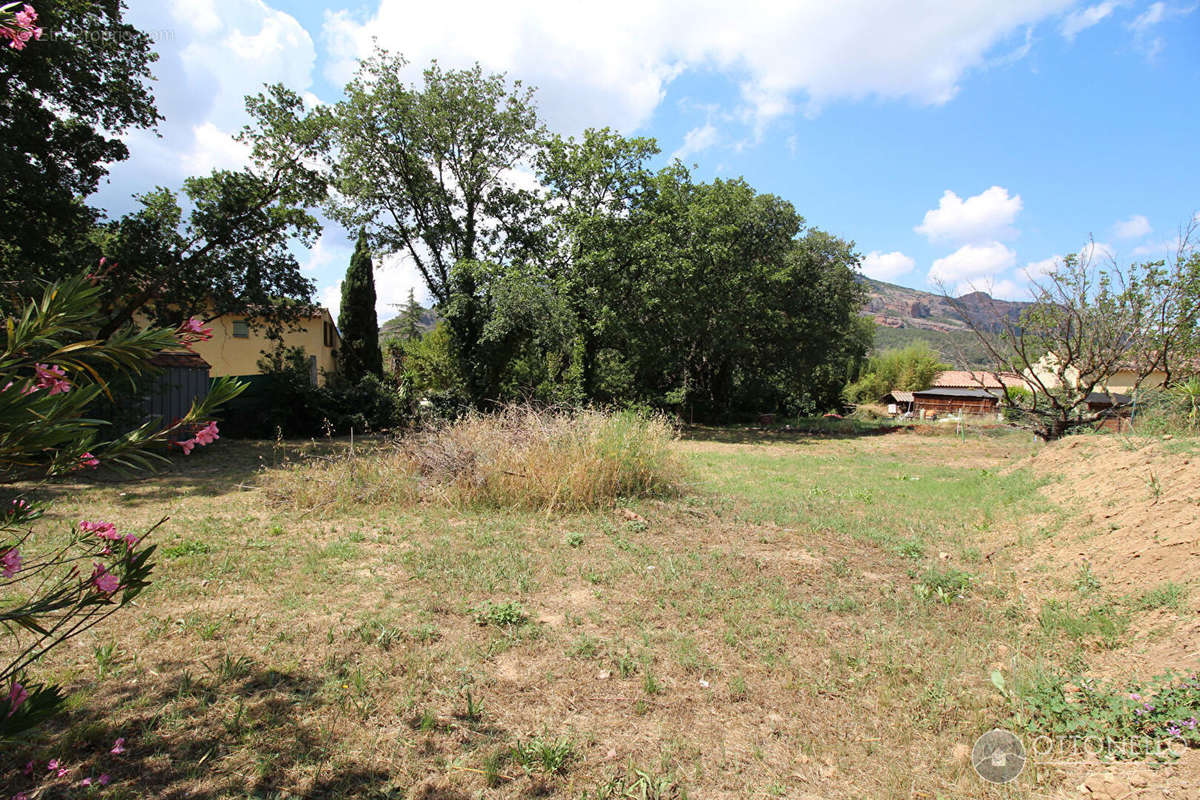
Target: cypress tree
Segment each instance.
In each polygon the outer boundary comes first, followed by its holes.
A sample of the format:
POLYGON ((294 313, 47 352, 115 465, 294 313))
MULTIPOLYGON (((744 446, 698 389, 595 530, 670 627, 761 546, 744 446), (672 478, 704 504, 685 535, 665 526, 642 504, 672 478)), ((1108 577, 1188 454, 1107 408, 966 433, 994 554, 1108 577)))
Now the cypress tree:
POLYGON ((379 343, 379 332, 375 305, 376 297, 372 262, 367 246, 365 233, 360 232, 342 287, 342 294, 339 323, 342 340, 340 367, 344 376, 355 383, 367 373, 382 376, 382 353, 379 343))

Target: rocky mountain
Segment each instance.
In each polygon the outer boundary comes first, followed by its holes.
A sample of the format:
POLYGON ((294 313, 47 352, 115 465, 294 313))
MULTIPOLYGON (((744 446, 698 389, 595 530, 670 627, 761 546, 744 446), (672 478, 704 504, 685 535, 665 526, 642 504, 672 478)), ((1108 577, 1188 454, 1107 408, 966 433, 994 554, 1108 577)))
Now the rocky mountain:
MULTIPOLYGON (((949 363, 961 368, 974 368, 990 366, 987 354, 976 336, 950 301, 941 295, 863 277, 862 281, 868 289, 868 300, 863 312, 873 317, 877 325, 875 339, 875 350, 903 347, 919 340, 927 342, 949 363)), ((956 298, 970 317, 986 328, 994 328, 1006 317, 1015 323, 1023 310, 1031 303, 994 299, 984 292, 975 292, 956 298)))
MULTIPOLYGON (((951 301, 941 295, 866 278, 862 278, 870 293, 864 312, 873 317, 879 327, 906 328, 942 332, 969 331, 969 327, 951 301)), ((1005 317, 1015 322, 1019 319, 1020 313, 1029 303, 994 299, 984 292, 974 292, 957 298, 968 314, 980 324, 990 327, 1005 317)))

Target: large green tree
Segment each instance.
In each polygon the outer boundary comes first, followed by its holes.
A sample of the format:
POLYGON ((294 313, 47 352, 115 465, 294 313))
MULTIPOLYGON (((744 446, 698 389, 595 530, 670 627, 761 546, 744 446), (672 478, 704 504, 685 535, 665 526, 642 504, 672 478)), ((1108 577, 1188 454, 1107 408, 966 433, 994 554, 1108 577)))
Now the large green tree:
POLYGON ((379 343, 379 330, 376 311, 376 294, 372 261, 365 234, 360 232, 343 282, 339 321, 341 344, 339 367, 345 377, 351 381, 356 382, 367 374, 382 376, 382 353, 379 343))
POLYGON ((166 325, 195 314, 208 319, 229 311, 251 311, 270 326, 283 325, 308 310, 314 286, 302 274, 291 243, 313 244, 321 229, 309 210, 324 201, 327 183, 312 163, 323 149, 324 131, 313 119, 296 93, 278 85, 246 100, 252 121, 239 138, 251 146, 251 165, 240 171, 218 170, 208 176, 188 178, 183 185, 188 214, 174 191, 161 187, 139 196, 142 208, 103 227, 101 239, 108 266, 105 335, 131 321, 140 310, 166 325))
POLYGON ((151 65, 156 59, 149 37, 122 20, 125 8, 121 0, 38 0, 36 8, 45 36, 21 51, 0 47, 0 172, 5 176, 0 190, 0 279, 7 283, 12 297, 31 290, 36 279, 65 277, 97 255, 89 237, 98 214, 82 199, 95 191, 111 164, 129 157, 123 135, 131 129, 151 128, 160 120, 149 86, 151 65))
MULTIPOLYGON (((445 70, 435 62, 425 71, 421 85, 409 85, 403 79, 404 58, 380 49, 363 62, 355 78, 346 86, 345 100, 323 113, 330 140, 330 173, 335 189, 329 213, 348 228, 366 229, 373 251, 402 253, 411 258, 438 306, 455 303, 457 311, 447 322, 464 362, 479 362, 477 350, 486 320, 474 269, 455 269, 459 263, 488 262, 505 265, 527 258, 544 245, 535 193, 514 183, 512 171, 531 158, 542 136, 530 91, 498 74, 485 74, 479 66, 463 70, 445 70)), ((469 378, 477 398, 487 390, 479 376, 469 378)))

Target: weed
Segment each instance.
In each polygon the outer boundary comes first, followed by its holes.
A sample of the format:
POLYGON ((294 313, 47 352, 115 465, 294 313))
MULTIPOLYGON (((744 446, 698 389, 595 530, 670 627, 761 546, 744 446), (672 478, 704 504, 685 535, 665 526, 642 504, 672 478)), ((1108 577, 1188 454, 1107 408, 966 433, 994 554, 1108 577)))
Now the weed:
POLYGON ((93 648, 97 669, 97 677, 102 679, 111 672, 116 661, 117 655, 117 645, 114 641, 104 645, 97 645, 93 648))
POLYGON ((918 540, 914 538, 900 540, 897 544, 897 549, 900 555, 915 560, 922 558, 925 553, 924 545, 918 540))
POLYGON ((663 773, 641 768, 630 763, 626 768, 603 784, 590 791, 584 791, 580 800, 686 800, 687 794, 670 772, 663 773))
POLYGON ((1149 475, 1145 480, 1153 498, 1155 503, 1160 499, 1163 491, 1161 484, 1155 472, 1151 471, 1149 475))
POLYGON ((621 497, 643 497, 679 494, 682 466, 672 446, 676 433, 666 417, 629 412, 607 413, 596 411, 541 411, 525 406, 509 406, 491 414, 473 414, 451 423, 412 434, 390 447, 275 469, 267 495, 273 500, 301 510, 411 505, 425 499, 449 505, 488 508, 518 508, 561 511, 597 508, 621 497))
POLYGON ((505 777, 502 772, 503 768, 510 758, 512 750, 501 749, 492 752, 485 757, 483 764, 483 770, 486 785, 490 788, 495 788, 501 785, 505 777))
POLYGON ((1087 596, 1099 590, 1101 586, 1100 582, 1092 571, 1090 562, 1085 559, 1080 564, 1074 583, 1075 590, 1082 596, 1087 596))
POLYGON ((252 672, 253 662, 246 656, 233 656, 227 652, 223 656, 215 668, 208 667, 219 683, 224 683, 239 680, 248 676, 252 672))
POLYGON ((1058 673, 1040 673, 1034 675, 1008 695, 1013 703, 1017 725, 1033 735, 1047 734, 1068 737, 1077 742, 1094 741, 1098 748, 1107 743, 1117 744, 1097 754, 1103 758, 1122 760, 1170 757, 1172 753, 1161 748, 1165 741, 1194 747, 1200 744, 1200 722, 1197 717, 1200 706, 1200 682, 1195 675, 1181 676, 1167 673, 1146 684, 1134 683, 1122 686, 1058 673))
POLYGON ((477 722, 481 720, 483 715, 483 704, 474 700, 471 690, 466 688, 465 693, 465 708, 461 718, 471 722, 477 722))
POLYGON ((572 548, 579 548, 584 542, 585 538, 583 534, 578 532, 570 532, 565 538, 566 544, 572 548))
POLYGON ((199 540, 184 540, 184 541, 171 545, 164 546, 161 551, 165 557, 173 559, 187 556, 207 554, 212 551, 212 546, 207 542, 199 540))
POLYGON ((1066 601, 1047 600, 1039 613, 1039 622, 1044 632, 1052 634, 1060 633, 1077 640, 1096 638, 1104 646, 1110 648, 1117 646, 1120 638, 1127 628, 1129 620, 1128 615, 1120 612, 1110 604, 1100 604, 1082 612, 1074 611, 1066 601))
POLYGON ((497 604, 487 600, 485 603, 472 609, 473 618, 477 624, 504 627, 513 627, 522 625, 529 620, 529 614, 520 603, 511 601, 497 604))
POLYGON ((638 672, 638 663, 631 653, 627 652, 614 656, 613 661, 618 675, 622 678, 627 678, 638 672))
POLYGON ((1179 609, 1187 597, 1188 591, 1186 586, 1172 582, 1165 582, 1154 588, 1143 593, 1129 603, 1134 610, 1141 611, 1148 611, 1164 608, 1179 609))
POLYGON ((648 695, 658 695, 662 690, 662 686, 658 680, 651 671, 647 670, 643 677, 643 690, 648 695))
POLYGON ((921 600, 938 600, 948 605, 955 600, 964 599, 969 593, 973 578, 969 573, 952 568, 938 568, 934 567, 927 570, 920 578, 914 587, 915 592, 921 600))
POLYGON ((563 772, 576 755, 573 743, 566 736, 553 741, 539 737, 535 737, 524 742, 518 741, 511 750, 512 759, 528 772, 539 770, 548 774, 557 774, 563 772))
POLYGON ((429 623, 423 623, 413 628, 409 634, 409 638, 413 641, 426 644, 434 642, 440 639, 441 635, 437 628, 433 625, 429 623))
POLYGON ((566 652, 569 657, 575 658, 590 659, 595 657, 599 654, 601 645, 600 641, 594 638, 589 636, 585 633, 581 633, 579 637, 569 646, 566 652))

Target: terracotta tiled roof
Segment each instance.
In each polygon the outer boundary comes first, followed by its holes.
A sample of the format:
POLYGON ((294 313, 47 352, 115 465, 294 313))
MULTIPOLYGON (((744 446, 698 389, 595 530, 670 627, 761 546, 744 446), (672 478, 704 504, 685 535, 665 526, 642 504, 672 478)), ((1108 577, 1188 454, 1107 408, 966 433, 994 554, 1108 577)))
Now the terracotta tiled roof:
POLYGON ((1001 376, 1003 382, 990 372, 978 371, 949 370, 939 373, 931 386, 939 388, 1000 389, 1007 387, 1027 388, 1027 382, 1019 376, 1006 374, 1001 376))

